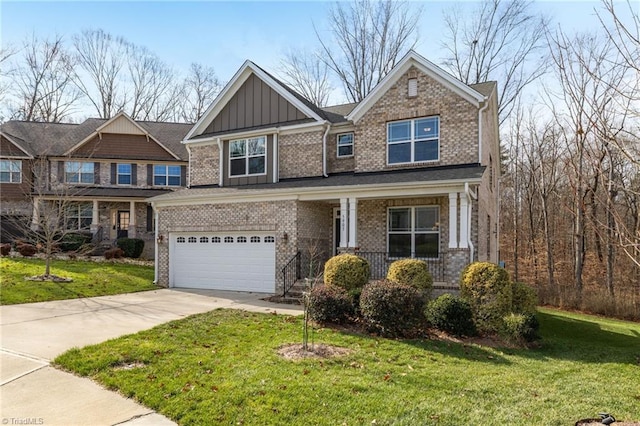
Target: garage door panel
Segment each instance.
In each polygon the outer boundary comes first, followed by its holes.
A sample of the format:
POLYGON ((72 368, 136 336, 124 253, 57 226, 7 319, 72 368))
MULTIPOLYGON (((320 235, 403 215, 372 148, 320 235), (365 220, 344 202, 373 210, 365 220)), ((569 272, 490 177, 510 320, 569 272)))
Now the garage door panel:
POLYGON ((250 232, 233 234, 227 233, 176 233, 171 235, 170 262, 171 286, 176 287, 265 292, 271 293, 275 292, 275 246, 274 239, 272 234, 250 232), (239 237, 244 237, 247 242, 238 242, 239 237), (270 242, 265 242, 265 237, 269 237, 270 242), (233 242, 229 242, 229 237, 233 238, 233 242))

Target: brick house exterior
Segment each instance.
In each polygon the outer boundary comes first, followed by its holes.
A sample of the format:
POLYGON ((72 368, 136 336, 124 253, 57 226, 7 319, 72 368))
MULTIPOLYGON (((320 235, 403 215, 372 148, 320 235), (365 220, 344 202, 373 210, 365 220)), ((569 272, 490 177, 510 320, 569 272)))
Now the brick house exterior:
POLYGON ((338 252, 355 252, 369 259, 376 276, 384 275, 390 262, 401 257, 416 257, 426 260, 438 286, 457 286, 461 270, 472 260, 497 261, 499 150, 496 85, 493 81, 468 87, 413 51, 406 55, 361 103, 322 108, 315 106, 252 62, 247 60, 184 140, 190 159, 189 188, 152 198, 157 222, 157 282, 164 286, 208 288, 285 293, 293 270, 295 278, 309 274, 312 267, 338 252))
POLYGON ((20 234, 21 228, 17 223, 35 224, 34 215, 40 214, 42 204, 64 199, 70 211, 65 216, 66 231, 90 233, 95 243, 107 246, 120 237, 143 238, 146 242, 144 256, 151 259, 154 255, 153 211, 146 200, 150 197, 167 193, 186 185, 187 152, 181 141, 192 126, 187 124, 135 121, 122 112, 111 119, 88 119, 79 124, 9 121, 0 125, 0 160, 3 164, 0 185, 3 241, 11 242, 15 234, 20 234), (15 175, 9 175, 7 169, 16 169, 15 175))

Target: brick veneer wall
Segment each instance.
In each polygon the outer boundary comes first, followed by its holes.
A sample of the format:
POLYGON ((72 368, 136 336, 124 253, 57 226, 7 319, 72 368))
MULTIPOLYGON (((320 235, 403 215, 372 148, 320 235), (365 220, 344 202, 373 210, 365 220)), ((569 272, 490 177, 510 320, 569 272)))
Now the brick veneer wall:
MULTIPOLYGON (((341 133, 349 133, 347 132, 341 132, 337 133, 332 133, 328 135, 327 140, 327 173, 336 173, 354 171, 355 167, 355 156, 337 158, 337 135, 341 133)), ((354 144, 354 150, 355 148, 355 142, 354 144)))
POLYGON ((478 147, 477 143, 478 127, 478 109, 444 86, 412 67, 408 72, 404 74, 356 124, 355 141, 355 170, 361 172, 398 168, 404 168, 408 166, 387 166, 387 122, 391 121, 436 115, 440 116, 440 160, 436 162, 420 163, 415 166, 478 163, 478 147), (409 77, 418 79, 418 97, 408 97, 407 87, 409 77))
POLYGON ((219 157, 220 157, 218 144, 209 144, 211 145, 199 146, 194 146, 190 148, 191 152, 190 163, 190 186, 219 184, 219 174, 220 170, 219 157))
POLYGON ((314 265, 318 266, 332 255, 332 248, 333 240, 332 236, 333 228, 332 224, 333 210, 331 205, 327 203, 317 202, 299 202, 297 205, 297 226, 298 248, 302 253, 305 264, 301 265, 303 270, 302 275, 306 277, 309 275, 309 262, 313 259, 314 265))
POLYGON ((322 149, 323 131, 312 131, 303 133, 280 135, 278 139, 279 171, 280 179, 314 176, 322 176, 322 149))

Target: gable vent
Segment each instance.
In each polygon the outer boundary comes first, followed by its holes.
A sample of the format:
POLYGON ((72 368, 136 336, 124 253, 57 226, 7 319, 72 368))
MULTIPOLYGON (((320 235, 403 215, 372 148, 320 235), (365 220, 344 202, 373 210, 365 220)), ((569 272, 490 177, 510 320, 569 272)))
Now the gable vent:
POLYGON ((416 97, 418 94, 418 85, 417 78, 410 78, 408 81, 408 96, 411 97, 416 97))

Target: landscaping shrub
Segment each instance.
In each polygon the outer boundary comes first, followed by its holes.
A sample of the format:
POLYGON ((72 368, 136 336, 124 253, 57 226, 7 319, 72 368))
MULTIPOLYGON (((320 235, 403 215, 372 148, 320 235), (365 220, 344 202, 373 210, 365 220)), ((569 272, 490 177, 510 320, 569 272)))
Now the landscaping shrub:
POLYGON ((113 249, 105 250, 104 255, 105 259, 118 259, 123 257, 124 253, 122 249, 118 248, 111 248, 113 249))
POLYGON ((396 283, 386 280, 372 281, 364 286, 360 298, 360 312, 366 323, 381 334, 393 337, 412 336, 420 325, 424 322, 423 310, 425 299, 419 290, 410 286, 396 283))
POLYGON ((511 313, 503 318, 503 328, 502 332, 503 336, 509 340, 520 344, 532 342, 539 339, 539 323, 536 316, 531 313, 522 314, 516 313, 511 313))
POLYGON ((511 312, 512 306, 512 286, 507 271, 495 264, 487 262, 476 262, 467 266, 463 272, 460 285, 460 294, 471 306, 474 321, 479 331, 488 333, 497 332, 502 329, 503 317, 511 312))
POLYGON ((11 244, 7 243, 5 243, 0 245, 0 255, 3 256, 7 256, 10 254, 11 248, 11 244))
POLYGON ((370 275, 370 266, 367 260, 352 254, 341 254, 331 258, 325 263, 324 274, 324 280, 325 284, 341 287, 348 291, 361 288, 368 282, 370 275))
POLYGON ((354 313, 354 309, 352 299, 346 290, 336 286, 319 285, 311 289, 307 302, 308 306, 309 318, 318 323, 322 324, 330 322, 343 323, 347 321, 354 313))
POLYGON ((90 243, 92 238, 90 234, 76 233, 71 233, 63 236, 59 244, 59 248, 64 252, 77 251, 81 248, 86 244, 90 243))
POLYGON ((36 254, 37 250, 35 246, 31 244, 24 243, 17 246, 17 250, 21 255, 26 257, 30 257, 36 254))
POLYGON ((471 308, 468 302, 458 297, 449 294, 445 294, 429 302, 425 310, 425 316, 429 324, 437 329, 451 334, 457 336, 472 336, 477 333, 472 314, 471 308))
POLYGON ((512 282, 512 313, 535 313, 535 309, 537 304, 537 293, 535 289, 522 282, 512 282))
POLYGON ((119 238, 116 243, 119 248, 123 250, 125 257, 132 258, 139 258, 143 251, 144 247, 144 242, 142 239, 128 238, 119 238))
POLYGON ((388 280, 401 284, 408 285, 418 289, 424 291, 426 296, 430 296, 433 280, 427 266, 426 262, 418 259, 404 259, 395 261, 390 265, 387 277, 388 280))

